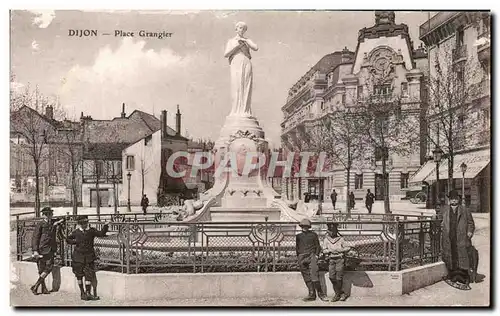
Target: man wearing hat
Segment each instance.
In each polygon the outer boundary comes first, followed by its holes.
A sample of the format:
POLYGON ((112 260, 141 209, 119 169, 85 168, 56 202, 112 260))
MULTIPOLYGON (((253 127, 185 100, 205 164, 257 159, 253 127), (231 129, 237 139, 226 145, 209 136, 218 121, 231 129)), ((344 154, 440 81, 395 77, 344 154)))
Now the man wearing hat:
POLYGON ((72 255, 72 269, 74 274, 77 279, 78 285, 80 289, 82 300, 99 300, 97 293, 97 280, 95 270, 95 264, 96 256, 94 248, 94 241, 95 237, 104 237, 107 233, 109 224, 106 222, 101 230, 98 230, 92 227, 89 227, 87 216, 78 216, 77 221, 78 227, 67 237, 68 244, 75 244, 72 255), (83 277, 85 277, 85 290, 83 283, 83 277), (90 293, 93 286, 93 295, 90 293))
POLYGON ((298 259, 299 268, 305 283, 308 289, 309 293, 307 297, 302 300, 307 301, 312 301, 316 299, 316 292, 321 300, 326 301, 327 298, 322 289, 319 280, 319 270, 317 262, 321 249, 319 240, 317 234, 311 231, 311 221, 307 219, 302 219, 299 224, 302 230, 303 231, 296 236, 296 252, 298 259))
POLYGON ((468 272, 471 267, 471 263, 469 259, 469 251, 472 246, 471 238, 472 238, 475 228, 474 220, 469 210, 463 206, 459 204, 459 196, 457 190, 451 190, 448 195, 449 205, 443 207, 442 214, 442 258, 446 265, 448 272, 448 276, 447 283, 455 287, 465 289, 469 288, 469 281, 468 272))
POLYGON ((342 287, 343 278, 345 263, 345 253, 351 249, 347 246, 343 237, 338 234, 338 223, 327 223, 328 231, 322 244, 323 251, 329 258, 329 278, 332 283, 335 294, 331 301, 335 302, 340 300, 344 302, 347 298, 347 295, 343 292, 342 287))
POLYGON ((50 294, 45 283, 45 279, 52 271, 54 264, 54 258, 57 248, 57 242, 56 238, 58 225, 62 223, 64 219, 57 221, 53 220, 53 210, 49 207, 45 207, 40 211, 44 219, 36 225, 32 240, 32 245, 33 257, 37 258, 37 264, 39 277, 35 284, 30 288, 34 295, 38 295, 38 289, 41 285, 42 294, 50 294))

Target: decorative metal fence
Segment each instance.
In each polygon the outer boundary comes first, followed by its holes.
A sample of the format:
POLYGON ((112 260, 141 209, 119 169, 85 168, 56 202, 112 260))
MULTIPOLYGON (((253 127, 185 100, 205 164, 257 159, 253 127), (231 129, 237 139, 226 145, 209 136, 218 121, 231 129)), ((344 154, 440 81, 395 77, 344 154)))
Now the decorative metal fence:
MULTIPOLYGON (((140 221, 127 221, 112 222, 108 236, 94 240, 100 269, 129 273, 143 273, 166 272, 172 273, 195 272, 251 272, 298 271, 295 247, 295 239, 300 230, 295 222, 211 222, 195 223, 140 221)), ((365 270, 394 271, 438 261, 440 252, 440 220, 426 218, 405 220, 396 215, 377 218, 339 218, 339 231, 353 251, 347 257, 347 268, 353 270, 365 270)), ((17 224, 17 260, 31 260, 31 240, 37 219, 18 219, 17 224)), ((65 239, 77 225, 73 220, 69 217, 58 233, 59 246, 55 261, 64 266, 71 266, 72 245, 67 244, 65 239)), ((326 232, 326 221, 313 222, 313 229, 322 240, 326 232)), ((98 229, 102 228, 103 223, 91 220, 90 224, 98 229)))

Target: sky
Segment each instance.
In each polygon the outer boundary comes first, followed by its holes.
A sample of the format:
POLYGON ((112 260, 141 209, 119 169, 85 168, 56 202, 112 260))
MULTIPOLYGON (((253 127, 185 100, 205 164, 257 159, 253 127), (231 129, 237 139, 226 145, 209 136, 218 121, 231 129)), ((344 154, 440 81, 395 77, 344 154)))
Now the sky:
MULTIPOLYGON (((324 55, 346 48, 355 51, 358 29, 374 25, 374 12, 306 11, 67 11, 40 11, 11 11, 11 71, 15 76, 15 88, 21 88, 26 85, 37 86, 43 95, 59 100, 70 119, 78 119, 81 112, 96 119, 109 119, 120 116, 122 103, 126 104, 127 115, 137 109, 159 116, 161 110, 169 111, 168 124, 175 128, 175 112, 178 104, 182 115, 183 133, 195 138, 209 138, 216 140, 231 107, 229 63, 223 56, 226 41, 235 35, 234 24, 240 20, 248 24, 247 36, 259 45, 259 50, 252 55, 254 80, 253 84, 252 111, 259 121, 273 147, 278 147, 280 142, 281 107, 285 104, 289 88, 324 55), (98 37, 83 37, 69 36, 69 30, 85 30, 98 30, 98 37), (168 38, 146 38, 137 36, 140 31, 174 33, 168 38), (114 36, 115 29, 135 33, 134 37, 114 36), (108 37, 101 33, 112 33, 108 37)), ((418 28, 429 16, 424 12, 396 12, 396 23, 407 23, 415 48, 419 45, 418 28)))

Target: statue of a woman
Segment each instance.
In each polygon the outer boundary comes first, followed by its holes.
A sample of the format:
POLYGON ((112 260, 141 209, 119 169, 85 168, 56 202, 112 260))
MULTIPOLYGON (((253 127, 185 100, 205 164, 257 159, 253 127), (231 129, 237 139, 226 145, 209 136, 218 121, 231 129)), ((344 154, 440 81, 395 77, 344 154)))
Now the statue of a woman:
POLYGON ((232 107, 230 115, 235 116, 245 116, 247 117, 252 115, 251 108, 252 83, 253 77, 250 49, 257 51, 258 49, 257 45, 249 39, 243 36, 247 29, 247 25, 243 22, 237 22, 235 29, 237 35, 233 38, 229 39, 226 46, 224 57, 229 59, 231 75, 231 85, 232 107))

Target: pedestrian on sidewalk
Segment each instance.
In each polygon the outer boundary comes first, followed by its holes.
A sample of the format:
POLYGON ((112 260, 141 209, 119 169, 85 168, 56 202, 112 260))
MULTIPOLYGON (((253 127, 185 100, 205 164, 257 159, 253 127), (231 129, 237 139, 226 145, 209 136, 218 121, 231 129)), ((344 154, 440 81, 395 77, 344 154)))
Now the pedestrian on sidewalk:
POLYGON ((36 225, 33 235, 32 244, 33 257, 37 258, 37 265, 39 277, 35 284, 30 289, 34 295, 38 295, 38 289, 41 285, 41 294, 51 294, 45 283, 45 278, 52 272, 54 265, 54 256, 57 250, 57 233, 59 226, 64 220, 64 219, 57 221, 53 218, 53 210, 49 207, 45 207, 41 210, 41 214, 45 218, 36 225))
POLYGON ((143 212, 144 215, 146 215, 147 208, 149 205, 149 199, 148 199, 146 194, 144 194, 141 200, 141 205, 143 212))
POLYGON ((105 223, 101 231, 89 226, 88 217, 84 215, 77 218, 77 227, 67 238, 67 243, 75 245, 72 255, 72 269, 78 283, 82 300, 98 300, 100 299, 97 293, 97 281, 95 264, 96 256, 94 248, 94 241, 95 237, 105 237, 110 223, 105 223), (84 290, 83 279, 85 276, 85 288, 84 290), (93 294, 91 294, 91 288, 93 288, 93 294))
POLYGON ((345 301, 348 297, 343 291, 343 280, 345 265, 345 253, 351 249, 346 244, 344 238, 338 234, 338 223, 327 223, 328 230, 322 245, 323 252, 329 259, 329 278, 332 283, 335 294, 331 300, 333 302, 340 301, 345 301))
POLYGON ((349 202, 349 210, 354 209, 355 205, 355 197, 353 192, 351 191, 349 195, 348 204, 349 202))
POLYGON ((326 295, 323 291, 320 284, 319 279, 318 257, 321 251, 320 243, 317 234, 311 231, 311 221, 307 219, 302 219, 299 224, 302 230, 303 231, 296 236, 296 252, 298 259, 298 265, 304 281, 308 289, 308 296, 303 299, 305 301, 312 301, 316 300, 316 291, 321 301, 327 301, 326 295))
POLYGON ((336 191, 335 190, 334 188, 333 191, 330 196, 331 198, 332 203, 334 211, 336 209, 337 195, 336 191))
POLYGON ((470 289, 469 284, 470 280, 469 271, 472 266, 469 255, 472 247, 471 239, 475 230, 475 226, 473 218, 469 210, 463 206, 459 204, 459 193, 455 190, 451 190, 448 195, 449 205, 442 207, 442 258, 448 270, 447 283, 455 287, 462 289, 470 289))
POLYGON ((367 189, 367 193, 365 199, 365 205, 367 209, 369 214, 371 214, 372 210, 372 205, 373 207, 375 197, 373 193, 371 193, 370 189, 367 189))

